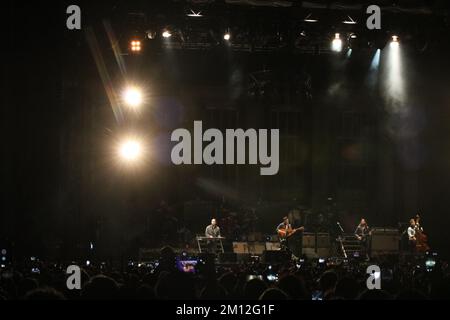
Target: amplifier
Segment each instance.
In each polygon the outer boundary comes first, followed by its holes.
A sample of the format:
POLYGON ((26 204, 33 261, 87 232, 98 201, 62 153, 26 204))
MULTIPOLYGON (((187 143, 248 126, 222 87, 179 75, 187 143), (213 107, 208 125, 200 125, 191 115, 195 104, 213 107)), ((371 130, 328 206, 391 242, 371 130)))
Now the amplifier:
POLYGON ((239 254, 245 254, 249 253, 248 243, 246 242, 233 242, 233 252, 239 254))
POLYGON ((281 249, 280 242, 266 242, 266 246, 265 246, 267 251, 277 251, 281 249))
POLYGON ((321 247, 323 248, 318 248, 317 251, 317 256, 320 258, 327 258, 331 256, 331 249, 326 247, 321 247))
POLYGON ((316 252, 315 248, 303 248, 301 253, 309 259, 319 258, 316 252))
POLYGON ((400 235, 398 230, 392 229, 385 229, 382 231, 379 229, 375 229, 377 230, 372 231, 371 242, 371 255, 388 254, 394 254, 399 252, 400 246, 400 235))
POLYGON ((316 238, 315 233, 303 233, 302 246, 304 248, 315 248, 316 246, 316 238))
POLYGON ((263 242, 249 242, 248 245, 248 251, 250 254, 257 255, 261 255, 266 249, 266 244, 263 242))
POLYGON ((330 238, 329 233, 317 233, 317 247, 320 248, 329 248, 330 246, 330 238))

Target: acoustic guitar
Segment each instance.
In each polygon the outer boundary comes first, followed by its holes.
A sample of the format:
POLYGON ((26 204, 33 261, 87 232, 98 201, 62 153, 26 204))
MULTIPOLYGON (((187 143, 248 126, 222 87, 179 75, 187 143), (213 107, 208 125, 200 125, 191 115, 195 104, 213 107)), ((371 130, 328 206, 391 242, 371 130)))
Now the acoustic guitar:
POLYGON ((298 231, 303 231, 304 229, 304 227, 298 227, 300 228, 292 229, 293 228, 285 229, 278 229, 278 231, 277 232, 279 237, 283 239, 286 239, 290 237, 298 231))

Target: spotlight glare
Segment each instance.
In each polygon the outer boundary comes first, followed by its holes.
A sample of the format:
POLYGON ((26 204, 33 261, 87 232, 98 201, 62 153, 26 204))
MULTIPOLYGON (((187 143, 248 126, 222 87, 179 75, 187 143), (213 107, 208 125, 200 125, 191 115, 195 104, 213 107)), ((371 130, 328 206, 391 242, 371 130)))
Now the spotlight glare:
POLYGON ((232 38, 231 37, 230 33, 225 33, 223 37, 224 39, 224 40, 228 41, 232 38))
POLYGON ((140 89, 135 87, 129 87, 124 91, 123 95, 123 99, 126 104, 130 107, 135 108, 141 105, 142 103, 142 93, 140 89))
POLYGON ((337 52, 341 52, 342 50, 342 40, 340 38, 340 34, 336 32, 335 37, 332 42, 332 46, 331 46, 333 51, 337 52))
POLYGON ((126 161, 133 161, 138 160, 142 152, 141 145, 138 140, 130 139, 123 142, 122 143, 119 148, 119 154, 122 159, 126 161))
POLYGON ((164 32, 163 30, 162 36, 165 38, 169 38, 173 35, 167 30, 165 30, 164 32))

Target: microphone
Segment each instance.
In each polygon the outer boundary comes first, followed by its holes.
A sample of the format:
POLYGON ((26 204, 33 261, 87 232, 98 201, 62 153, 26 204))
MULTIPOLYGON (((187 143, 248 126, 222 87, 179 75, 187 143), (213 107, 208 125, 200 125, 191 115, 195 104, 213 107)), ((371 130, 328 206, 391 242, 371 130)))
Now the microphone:
POLYGON ((344 231, 340 223, 338 221, 337 224, 342 232, 344 233, 344 231))

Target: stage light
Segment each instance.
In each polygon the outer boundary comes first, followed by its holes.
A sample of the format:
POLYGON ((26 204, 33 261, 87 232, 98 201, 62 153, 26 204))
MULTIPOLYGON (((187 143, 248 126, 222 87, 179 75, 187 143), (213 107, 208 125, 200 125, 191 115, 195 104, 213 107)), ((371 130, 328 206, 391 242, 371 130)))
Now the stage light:
POLYGON ((229 41, 231 38, 231 34, 229 33, 225 33, 223 37, 225 41, 229 41))
POLYGON ((349 16, 346 17, 349 18, 345 20, 341 23, 346 24, 348 24, 353 25, 358 23, 349 16))
POLYGON ((130 47, 132 52, 137 53, 141 51, 141 41, 137 40, 132 40, 130 43, 130 47))
POLYGON ((171 31, 165 30, 162 34, 163 38, 167 38, 166 39, 171 37, 173 35, 169 32, 171 31))
POLYGON ((134 139, 129 139, 122 142, 119 147, 119 154, 122 159, 128 162, 133 161, 135 161, 139 159, 142 153, 142 150, 141 145, 139 141, 134 139))
POLYGON ((312 15, 311 13, 305 17, 304 22, 313 23, 314 23, 318 22, 318 20, 311 17, 312 15))
POLYGON ((336 32, 335 37, 332 42, 332 46, 331 46, 333 51, 337 52, 341 52, 342 50, 342 40, 340 38, 340 34, 336 32))
POLYGON ((191 8, 191 13, 188 13, 187 16, 190 17, 203 17, 203 16, 200 11, 198 13, 194 12, 191 8))
POLYGON ((398 39, 399 37, 395 35, 393 35, 392 38, 390 45, 391 48, 398 48, 399 46, 399 41, 398 39))
POLYGON ((128 87, 123 93, 123 100, 127 106, 132 107, 130 108, 135 108, 139 107, 142 104, 143 100, 142 93, 140 89, 136 87, 128 87))

